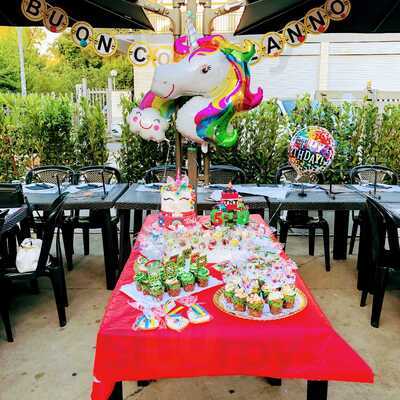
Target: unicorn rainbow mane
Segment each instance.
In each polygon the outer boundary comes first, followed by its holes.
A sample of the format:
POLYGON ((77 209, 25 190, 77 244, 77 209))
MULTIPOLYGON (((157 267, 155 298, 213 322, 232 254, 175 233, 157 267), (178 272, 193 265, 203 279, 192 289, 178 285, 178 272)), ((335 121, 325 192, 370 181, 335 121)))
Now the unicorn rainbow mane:
POLYGON ((223 147, 230 147, 236 143, 238 134, 235 129, 227 133, 229 124, 234 114, 238 112, 249 110, 259 105, 262 100, 263 92, 260 87, 254 95, 250 90, 250 76, 248 63, 255 54, 255 45, 246 40, 243 47, 235 45, 227 41, 221 35, 211 35, 198 39, 198 43, 199 47, 192 52, 189 56, 191 58, 198 53, 212 53, 216 51, 221 51, 227 58, 231 66, 229 73, 223 84, 218 87, 212 95, 212 100, 207 107, 197 113, 195 119, 197 134, 201 138, 210 140, 223 147))

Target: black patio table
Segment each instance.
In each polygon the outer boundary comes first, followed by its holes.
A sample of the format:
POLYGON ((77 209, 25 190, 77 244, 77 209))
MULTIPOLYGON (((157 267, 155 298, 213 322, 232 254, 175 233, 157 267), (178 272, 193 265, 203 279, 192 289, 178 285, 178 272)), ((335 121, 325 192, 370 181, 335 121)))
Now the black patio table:
MULTIPOLYGON (((120 220, 120 256, 119 263, 121 270, 128 259, 131 249, 131 245, 129 232, 130 224, 130 210, 134 210, 134 234, 138 233, 141 229, 143 218, 143 211, 152 210, 159 210, 161 202, 159 191, 137 191, 138 184, 134 184, 115 202, 115 208, 119 210, 120 220)), ((244 196, 244 201, 252 213, 260 213, 263 215, 264 211, 267 207, 267 200, 262 196, 244 196)), ((197 195, 197 208, 199 212, 203 211, 210 210, 215 206, 215 202, 208 199, 210 195, 211 191, 207 192, 199 192, 197 195)))
MULTIPOLYGON (((111 215, 110 211, 119 197, 127 190, 129 184, 113 184, 112 186, 104 196, 103 191, 83 191, 69 194, 66 198, 64 204, 64 209, 69 210, 95 210, 101 213, 101 217, 103 221, 102 233, 103 241, 104 260, 106 267, 106 275, 107 289, 112 290, 116 282, 116 273, 118 269, 118 251, 113 240, 111 240, 112 236, 111 215)), ((57 193, 42 193, 38 192, 26 192, 25 194, 29 203, 34 210, 38 210, 47 211, 53 202, 60 195, 57 193)))

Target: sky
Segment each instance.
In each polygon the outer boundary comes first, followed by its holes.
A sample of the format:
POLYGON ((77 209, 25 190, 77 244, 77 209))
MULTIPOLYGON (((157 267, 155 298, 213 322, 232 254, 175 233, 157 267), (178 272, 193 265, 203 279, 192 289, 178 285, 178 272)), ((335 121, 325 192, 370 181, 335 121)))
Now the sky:
POLYGON ((46 37, 44 41, 39 47, 39 51, 42 55, 43 54, 47 53, 48 50, 51 45, 56 39, 59 35, 58 33, 53 33, 49 31, 45 28, 44 27, 42 28, 38 28, 44 31, 46 35, 46 37))

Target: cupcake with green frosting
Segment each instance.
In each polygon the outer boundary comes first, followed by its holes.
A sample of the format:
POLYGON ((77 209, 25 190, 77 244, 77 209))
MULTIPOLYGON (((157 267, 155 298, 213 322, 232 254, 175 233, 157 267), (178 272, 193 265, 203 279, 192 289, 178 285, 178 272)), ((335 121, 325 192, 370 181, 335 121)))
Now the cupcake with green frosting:
POLYGON ((209 278, 209 274, 210 274, 209 270, 205 267, 200 267, 197 272, 197 280, 200 287, 207 287, 209 278))
POLYGON ((296 295, 296 290, 290 286, 284 286, 282 290, 283 298, 283 308, 288 309, 293 308, 294 306, 296 295))
POLYGON ((273 291, 269 293, 268 297, 268 301, 270 309, 271 314, 276 315, 281 313, 283 305, 283 294, 279 291, 273 291))
POLYGON ((228 283, 226 283, 224 289, 224 294, 225 300, 229 303, 233 303, 233 299, 235 290, 237 286, 234 283, 230 282, 228 283))
POLYGON ((242 312, 246 311, 247 297, 247 296, 245 292, 242 288, 236 288, 234 292, 233 301, 234 307, 236 311, 242 312))
POLYGON ((194 290, 195 280, 195 276, 190 272, 183 272, 180 276, 180 280, 183 288, 185 292, 190 292, 194 290))
POLYGON ((144 291, 146 288, 148 284, 148 274, 143 272, 137 272, 135 276, 135 280, 137 289, 140 291, 144 291))
POLYGON ((175 277, 171 277, 166 280, 165 283, 168 293, 171 297, 174 297, 179 295, 181 290, 181 285, 179 280, 175 277))
POLYGON ((198 267, 196 263, 191 263, 189 269, 189 270, 195 277, 196 279, 198 271, 198 267))
POLYGON ((157 281, 150 283, 149 289, 150 295, 157 299, 157 300, 161 301, 163 297, 164 293, 164 287, 162 283, 158 281, 157 281))
POLYGON ((258 318, 260 318, 262 314, 264 305, 264 301, 263 301, 262 297, 255 293, 251 293, 247 298, 247 306, 249 315, 258 318))

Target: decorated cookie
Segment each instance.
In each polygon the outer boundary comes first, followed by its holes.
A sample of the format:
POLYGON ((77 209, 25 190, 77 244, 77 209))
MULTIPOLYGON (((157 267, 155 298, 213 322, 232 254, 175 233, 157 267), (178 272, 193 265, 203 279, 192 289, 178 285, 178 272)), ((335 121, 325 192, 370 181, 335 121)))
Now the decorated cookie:
POLYGON ((140 330, 145 330, 145 331, 157 329, 159 326, 159 321, 153 317, 149 318, 144 315, 143 314, 136 322, 135 327, 140 330))
POLYGON ((187 314, 188 317, 190 322, 194 324, 199 324, 207 322, 212 318, 205 308, 198 304, 194 304, 188 309, 187 314))
POLYGON ((165 320, 167 327, 171 329, 179 332, 186 328, 189 323, 188 319, 180 315, 169 315, 165 317, 165 320))

